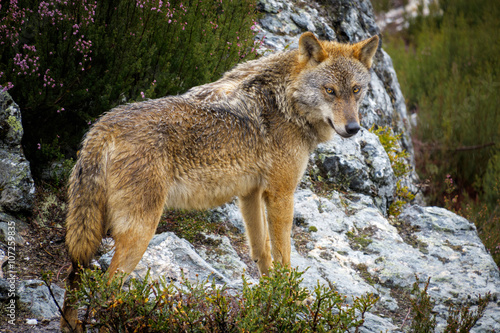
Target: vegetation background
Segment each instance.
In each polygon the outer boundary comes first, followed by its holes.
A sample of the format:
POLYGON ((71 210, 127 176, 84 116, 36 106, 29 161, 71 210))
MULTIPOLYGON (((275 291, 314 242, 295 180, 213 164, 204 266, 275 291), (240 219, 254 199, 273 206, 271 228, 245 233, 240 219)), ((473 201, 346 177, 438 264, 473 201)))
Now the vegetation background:
MULTIPOLYGON (((429 204, 445 207, 475 222, 482 240, 500 266, 500 68, 500 19, 500 0, 440 0, 431 4, 429 16, 422 15, 422 5, 416 18, 407 17, 409 26, 401 31, 385 30, 382 45, 392 58, 409 112, 417 115, 417 125, 412 134, 414 143, 417 171, 425 185, 425 193, 429 204)), ((375 11, 387 11, 395 2, 391 0, 374 0, 375 11)))
POLYGON ((97 2, 92 0, 73 1, 59 0, 11 0, 0 3, 0 83, 21 107, 25 132, 23 143, 26 156, 30 160, 35 176, 39 176, 42 167, 55 160, 74 157, 82 137, 92 122, 104 112, 119 104, 181 93, 194 86, 215 80, 238 62, 256 57, 254 45, 254 29, 258 14, 253 0, 206 1, 198 0, 132 0, 128 1, 114 0, 97 2))

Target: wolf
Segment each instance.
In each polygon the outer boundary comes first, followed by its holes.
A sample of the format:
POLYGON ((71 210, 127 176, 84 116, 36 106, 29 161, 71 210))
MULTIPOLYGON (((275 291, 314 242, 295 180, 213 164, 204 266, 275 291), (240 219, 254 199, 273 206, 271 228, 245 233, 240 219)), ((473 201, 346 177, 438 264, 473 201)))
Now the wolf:
MULTIPOLYGON (((115 242, 115 252, 109 268, 111 275, 118 271, 129 273, 137 266, 155 232, 164 208, 205 209, 223 204, 237 197, 246 226, 251 255, 261 274, 267 274, 273 260, 283 264, 290 264, 294 191, 306 168, 309 156, 319 143, 329 140, 336 133, 345 138, 355 135, 360 129, 358 110, 371 78, 370 69, 379 41, 377 35, 352 45, 318 40, 313 33, 306 32, 299 38, 298 49, 277 53, 238 65, 217 81, 193 88, 184 94, 119 106, 102 116, 91 128, 84 138, 78 159, 70 176, 68 190, 68 212, 66 222, 66 243, 73 268, 68 278, 69 290, 79 286, 78 272, 83 267, 87 267, 105 235, 110 232, 115 242)), ((77 312, 65 296, 61 324, 63 328, 77 328, 77 312)))

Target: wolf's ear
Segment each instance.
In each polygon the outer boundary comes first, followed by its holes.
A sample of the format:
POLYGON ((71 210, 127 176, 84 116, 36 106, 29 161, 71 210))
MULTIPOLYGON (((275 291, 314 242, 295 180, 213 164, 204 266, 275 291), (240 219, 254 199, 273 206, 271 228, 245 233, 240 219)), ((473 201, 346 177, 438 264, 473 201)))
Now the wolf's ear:
POLYGON ((316 64, 320 63, 327 58, 327 54, 318 40, 313 33, 309 32, 304 32, 301 36, 299 40, 299 62, 306 64, 312 60, 316 64))
POLYGON ((355 58, 356 58, 368 68, 370 68, 372 64, 372 59, 378 48, 379 38, 376 34, 375 36, 357 43, 353 45, 354 53, 355 58))

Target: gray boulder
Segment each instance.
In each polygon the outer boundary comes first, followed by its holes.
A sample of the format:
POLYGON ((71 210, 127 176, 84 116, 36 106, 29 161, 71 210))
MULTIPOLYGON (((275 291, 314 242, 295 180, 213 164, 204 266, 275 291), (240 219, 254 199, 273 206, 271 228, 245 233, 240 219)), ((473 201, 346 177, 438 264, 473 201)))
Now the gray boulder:
POLYGON ((21 146, 21 141, 23 132, 20 109, 7 92, 1 91, 0 94, 0 211, 4 210, 10 212, 15 212, 30 211, 32 207, 34 198, 35 188, 30 169, 29 163, 24 156, 21 146))
MULTIPOLYGON (((187 241, 170 232, 166 232, 158 235, 155 235, 149 244, 148 249, 134 271, 131 276, 135 278, 141 278, 145 277, 148 271, 152 280, 158 279, 161 277, 173 281, 177 281, 181 280, 183 276, 192 281, 204 281, 208 279, 213 280, 221 284, 232 284, 236 272, 241 278, 241 273, 245 269, 245 265, 241 263, 241 270, 229 269, 230 265, 219 265, 219 268, 225 268, 227 276, 220 273, 218 269, 211 265, 197 253, 192 245, 187 241)), ((104 255, 99 259, 99 264, 106 269, 109 267, 114 251, 110 251, 104 255)), ((232 262, 241 262, 233 248, 226 258, 231 258, 232 262)), ((200 252, 207 258, 206 250, 200 252)))
POLYGON ((393 198, 396 186, 396 179, 388 156, 381 144, 377 136, 363 129, 351 139, 346 139, 336 136, 330 141, 319 145, 317 149, 311 157, 312 171, 309 176, 348 190, 369 195, 375 198, 376 205, 385 215, 393 198))
MULTIPOLYGON (((295 195, 295 224, 292 239, 292 266, 302 270, 307 270, 303 276, 303 285, 312 290, 318 283, 333 286, 350 300, 367 293, 374 293, 380 297, 379 310, 389 315, 385 317, 371 313, 364 326, 364 332, 401 331, 391 316, 406 311, 409 293, 417 275, 422 282, 430 278, 429 294, 436 303, 434 310, 437 314, 438 332, 446 326, 447 304, 474 301, 480 295, 490 293, 496 301, 500 295, 500 271, 478 237, 475 226, 465 219, 442 208, 414 206, 405 209, 398 220, 386 218, 371 195, 331 191, 327 198, 319 196, 308 189, 299 189, 295 195)), ((219 284, 225 284, 241 289, 241 274, 254 282, 257 276, 248 276, 248 267, 254 263, 244 263, 235 250, 232 241, 242 235, 207 235, 212 241, 212 246, 200 245, 195 247, 171 233, 166 233, 155 236, 133 275, 137 277, 144 277, 149 266, 152 280, 162 277, 178 281, 182 270, 190 280, 214 279, 219 284)), ((497 304, 492 302, 472 332, 487 332, 500 330, 500 312, 497 304)), ((242 222, 236 203, 232 203, 217 209, 214 215, 239 227, 242 222)))
MULTIPOLYGON (((25 281, 21 281, 18 289, 19 301, 30 310, 31 314, 38 319, 53 319, 59 317, 60 314, 53 298, 44 282, 40 280, 27 280, 25 281)), ((53 284, 52 283, 51 288, 54 294, 56 300, 61 308, 63 303, 64 295, 64 289, 53 284)))

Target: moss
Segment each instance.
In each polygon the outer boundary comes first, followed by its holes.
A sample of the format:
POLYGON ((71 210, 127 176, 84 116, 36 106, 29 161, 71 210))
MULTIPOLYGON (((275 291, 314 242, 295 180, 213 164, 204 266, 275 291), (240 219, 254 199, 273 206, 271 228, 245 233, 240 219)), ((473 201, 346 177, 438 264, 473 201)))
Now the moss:
POLYGON ((191 211, 179 209, 167 210, 162 217, 157 233, 168 231, 173 232, 180 237, 185 239, 191 243, 198 244, 205 244, 207 241, 203 233, 216 234, 223 234, 227 231, 225 225, 219 221, 219 219, 212 211, 191 211))
POLYGON ((372 286, 380 283, 380 280, 376 277, 371 275, 368 270, 368 266, 363 263, 359 263, 361 264, 353 264, 353 267, 366 282, 372 286))
POLYGON ((310 226, 308 229, 309 232, 317 232, 318 231, 317 227, 313 226, 310 226))
POLYGON ((463 247, 460 245, 452 245, 447 239, 444 244, 453 250, 457 252, 463 252, 463 247))
POLYGON ((410 223, 396 219, 393 220, 390 220, 391 224, 396 227, 400 236, 403 238, 404 242, 410 245, 415 248, 419 249, 424 255, 429 253, 428 249, 428 244, 418 239, 419 238, 414 234, 421 229, 417 226, 411 225, 410 223))
POLYGON ((369 227, 358 230, 353 229, 353 230, 347 232, 346 235, 348 237, 351 248, 355 250, 360 250, 367 251, 368 246, 374 241, 370 237, 374 235, 376 231, 376 227, 371 226, 369 227))
POLYGON ((7 124, 16 132, 22 133, 23 130, 21 122, 16 119, 17 118, 13 116, 9 116, 7 120, 7 124))

